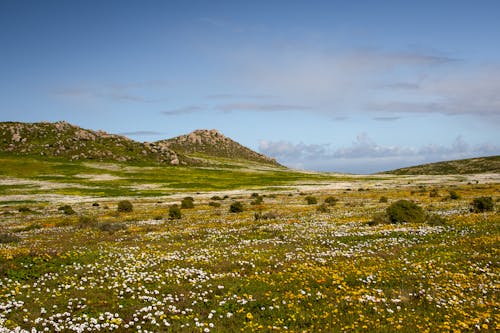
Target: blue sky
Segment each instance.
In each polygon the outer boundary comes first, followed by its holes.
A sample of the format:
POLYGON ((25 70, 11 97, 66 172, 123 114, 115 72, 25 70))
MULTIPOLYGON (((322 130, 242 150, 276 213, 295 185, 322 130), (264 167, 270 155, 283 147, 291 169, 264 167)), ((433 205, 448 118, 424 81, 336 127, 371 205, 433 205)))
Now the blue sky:
POLYGON ((44 1, 0 0, 0 121, 22 121, 29 122, 65 120, 81 127, 123 134, 139 141, 152 141, 184 134, 196 129, 216 129, 254 150, 276 157, 284 165, 312 170, 368 173, 433 161, 500 154, 500 1, 99 1, 44 1))

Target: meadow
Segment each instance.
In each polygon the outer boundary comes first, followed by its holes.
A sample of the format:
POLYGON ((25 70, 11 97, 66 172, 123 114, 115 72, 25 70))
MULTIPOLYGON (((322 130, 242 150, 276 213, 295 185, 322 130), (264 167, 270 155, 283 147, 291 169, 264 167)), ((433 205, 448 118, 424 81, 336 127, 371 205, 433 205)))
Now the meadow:
POLYGON ((492 332, 500 330, 499 297, 499 265, 500 217, 497 211, 476 213, 470 211, 470 201, 479 196, 492 197, 498 210, 500 183, 496 177, 440 177, 369 176, 363 177, 271 171, 243 171, 247 178, 234 179, 234 171, 228 169, 211 179, 212 170, 204 169, 167 174, 155 172, 141 174, 134 168, 97 168, 87 164, 61 165, 55 163, 36 166, 2 167, 4 184, 1 189, 0 286, 0 332, 80 332, 103 331, 128 332, 492 332), (442 218, 433 223, 372 224, 373 216, 400 199, 413 200, 428 213, 442 218), (193 198, 194 207, 181 209, 181 218, 169 218, 169 208, 187 195, 193 198), (119 212, 116 205, 125 197, 133 204, 133 212, 119 212), (236 201, 243 203, 243 212, 231 213, 228 208, 236 201), (134 191, 129 189, 133 182, 131 172, 143 187, 134 191), (101 174, 101 183, 77 175, 101 174), (45 186, 52 181, 56 184, 70 183, 72 187, 45 186), (193 174, 199 177, 189 184, 182 180, 193 174), (314 196, 318 203, 308 205, 307 196, 314 196), (69 204, 74 213, 59 208, 69 204), (103 173, 117 179, 102 178, 103 173), (54 190, 59 196, 49 197, 54 190))

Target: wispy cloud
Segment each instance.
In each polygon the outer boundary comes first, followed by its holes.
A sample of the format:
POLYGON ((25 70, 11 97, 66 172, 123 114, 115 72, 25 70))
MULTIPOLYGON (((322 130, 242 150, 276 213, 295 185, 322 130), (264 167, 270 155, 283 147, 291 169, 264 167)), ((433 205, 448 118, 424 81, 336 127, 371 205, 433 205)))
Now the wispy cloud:
POLYGON ((138 82, 116 83, 101 85, 63 88, 54 90, 53 95, 67 98, 80 100, 84 99, 88 100, 97 99, 101 99, 119 102, 128 102, 151 103, 161 101, 163 98, 158 97, 157 90, 170 85, 170 82, 165 80, 150 80, 152 81, 138 82), (149 96, 156 96, 154 98, 149 96))
POLYGON ((231 104, 227 104, 219 105, 215 107, 216 109, 224 112, 243 111, 273 112, 284 111, 300 111, 309 110, 313 107, 301 105, 276 104, 267 104, 245 103, 233 103, 231 104))
POLYGON ((274 98, 277 96, 263 94, 257 95, 258 94, 254 95, 248 94, 250 95, 240 94, 214 94, 206 96, 207 99, 221 100, 228 99, 258 99, 256 100, 274 98))
POLYGON ((402 117, 394 116, 388 116, 386 117, 375 117, 372 119, 376 121, 380 121, 389 122, 398 120, 402 117))
POLYGON ((171 116, 187 114, 198 112, 202 111, 203 109, 201 106, 194 105, 188 106, 169 110, 163 111, 160 113, 167 116, 171 116))
POLYGON ((430 144, 419 147, 385 146, 378 144, 365 133, 360 133, 350 146, 334 148, 327 144, 314 144, 294 143, 287 141, 260 141, 259 146, 259 152, 274 157, 283 164, 294 167, 325 171, 335 171, 369 173, 383 171, 416 164, 481 156, 500 154, 500 146, 486 143, 475 145, 468 144, 461 136, 457 137, 451 145, 430 144))

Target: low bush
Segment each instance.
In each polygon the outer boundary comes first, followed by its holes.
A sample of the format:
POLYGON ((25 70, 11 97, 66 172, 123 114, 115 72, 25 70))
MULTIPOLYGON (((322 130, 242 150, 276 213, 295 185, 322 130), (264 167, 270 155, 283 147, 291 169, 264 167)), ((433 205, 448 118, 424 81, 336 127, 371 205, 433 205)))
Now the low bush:
POLYGON ((437 189, 432 189, 429 193, 429 197, 439 197, 439 193, 437 189))
POLYGON ((389 224, 390 222, 388 215, 385 213, 378 213, 374 215, 373 214, 372 220, 368 222, 368 225, 372 226, 376 225, 385 224, 389 224))
POLYGON ((120 212, 132 212, 133 210, 133 206, 131 202, 127 200, 123 200, 118 203, 117 211, 120 212))
POLYGON ((427 218, 427 223, 432 226, 439 226, 446 225, 447 221, 445 218, 439 215, 435 215, 435 214, 433 215, 429 215, 427 218))
POLYGON ((21 238, 13 234, 7 233, 0 233, 0 243, 4 244, 9 243, 19 242, 21 238))
POLYGON ((327 205, 328 204, 322 204, 320 205, 316 208, 317 212, 324 213, 328 213, 330 211, 327 205))
POLYGON ((262 196, 258 196, 256 197, 252 197, 255 198, 252 202, 251 200, 251 205, 258 205, 262 203, 263 202, 263 198, 262 196))
POLYGON ((184 209, 189 209, 194 208, 194 198, 190 197, 185 197, 181 202, 181 208, 184 209))
POLYGON ((88 228, 97 226, 97 219, 93 216, 92 216, 83 215, 79 217, 78 222, 78 226, 81 228, 88 228))
POLYGON ((457 200, 461 198, 460 197, 457 193, 457 192, 453 190, 449 190, 448 193, 449 191, 449 199, 453 200, 457 200))
POLYGON ((395 224, 400 223, 419 223, 424 222, 426 217, 425 213, 421 207, 411 201, 405 200, 398 200, 390 205, 386 210, 386 213, 391 223, 395 224))
POLYGON ((214 207, 216 208, 221 206, 221 203, 213 201, 210 201, 208 204, 209 206, 214 207))
POLYGON ((169 207, 169 219, 180 219, 182 216, 181 210, 178 205, 175 204, 169 207))
POLYGON ((18 208, 18 212, 24 213, 25 212, 31 212, 31 209, 29 207, 23 206, 18 208))
POLYGON ((470 207, 471 212, 478 213, 489 211, 493 211, 494 209, 494 205, 493 201, 491 197, 478 197, 474 198, 470 205, 471 205, 471 209, 470 207))
POLYGON ((265 212, 267 213, 256 212, 254 215, 255 220, 265 220, 276 219, 278 215, 274 212, 265 212))
POLYGON ((332 196, 328 196, 330 197, 325 198, 324 203, 328 205, 333 206, 337 203, 338 199, 337 199, 332 196))
POLYGON ((232 213, 239 213, 244 211, 244 207, 242 203, 241 202, 235 201, 230 205, 229 212, 232 213))
POLYGON ((98 225, 99 230, 108 232, 112 233, 120 230, 124 230, 128 228, 127 227, 124 223, 117 223, 107 222, 103 222, 98 225))
POLYGON ((76 213, 70 205, 63 205, 58 208, 58 210, 63 212, 63 213, 67 215, 71 215, 76 214, 76 213))
POLYGON ((306 196, 305 199, 308 205, 318 204, 317 203, 317 198, 313 196, 306 196))
POLYGON ((385 196, 381 196, 379 200, 379 203, 386 203, 388 202, 388 198, 385 196))
POLYGON ((223 200, 221 197, 216 195, 217 196, 213 196, 212 195, 211 200, 223 200))

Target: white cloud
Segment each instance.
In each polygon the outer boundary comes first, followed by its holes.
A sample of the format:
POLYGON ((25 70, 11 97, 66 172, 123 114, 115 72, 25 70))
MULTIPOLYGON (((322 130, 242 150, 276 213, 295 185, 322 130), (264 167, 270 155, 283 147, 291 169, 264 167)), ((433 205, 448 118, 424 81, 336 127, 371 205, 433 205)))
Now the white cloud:
POLYGON ((292 167, 309 169, 321 171, 337 171, 355 173, 371 173, 430 162, 500 154, 500 147, 493 144, 469 145, 462 137, 458 136, 450 146, 446 146, 435 144, 426 145, 421 147, 383 146, 376 143, 365 133, 360 133, 350 146, 333 148, 326 144, 320 145, 314 144, 294 143, 286 141, 261 141, 259 145, 259 152, 276 158, 279 162, 292 167))
POLYGON ((232 103, 230 104, 225 104, 216 106, 215 108, 224 112, 243 111, 273 112, 284 111, 300 111, 312 109, 308 106, 299 105, 277 104, 269 104, 247 103, 232 103))
POLYGON ((174 109, 163 111, 160 113, 164 115, 171 116, 180 115, 193 113, 202 111, 203 109, 201 106, 193 105, 189 106, 174 109))

